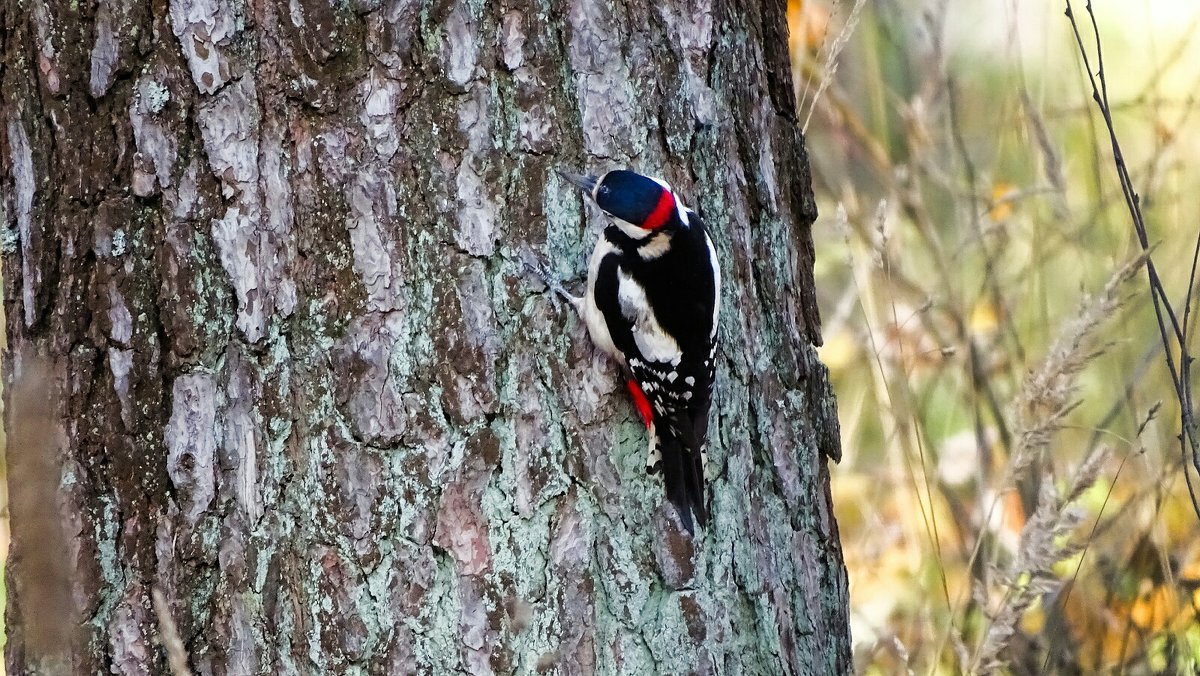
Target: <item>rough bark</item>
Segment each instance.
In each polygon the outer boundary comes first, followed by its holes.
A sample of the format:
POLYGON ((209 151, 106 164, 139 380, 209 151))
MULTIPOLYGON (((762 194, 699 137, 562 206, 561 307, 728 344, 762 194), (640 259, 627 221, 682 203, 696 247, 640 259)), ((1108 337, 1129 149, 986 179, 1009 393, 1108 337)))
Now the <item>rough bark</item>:
POLYGON ((34 417, 54 479, 25 482, 14 474, 14 495, 6 660, 11 673, 161 673, 166 667, 150 592, 160 587, 198 673, 837 673, 849 670, 846 576, 830 504, 826 458, 839 456, 834 399, 812 346, 819 341, 809 228, 816 214, 792 96, 783 1, 694 0, 529 2, 325 0, 0 0, 0 147, 9 383, 43 372, 41 403, 10 407, 6 425, 21 439, 34 417), (642 470, 645 436, 611 366, 593 351, 580 324, 523 265, 537 257, 570 286, 579 285, 601 220, 551 169, 557 165, 595 170, 626 165, 663 176, 693 200, 710 225, 725 269, 721 350, 709 453, 713 523, 695 543, 681 533, 659 483, 642 470), (57 505, 77 629, 48 647, 35 633, 37 549, 56 545, 24 525, 57 505))

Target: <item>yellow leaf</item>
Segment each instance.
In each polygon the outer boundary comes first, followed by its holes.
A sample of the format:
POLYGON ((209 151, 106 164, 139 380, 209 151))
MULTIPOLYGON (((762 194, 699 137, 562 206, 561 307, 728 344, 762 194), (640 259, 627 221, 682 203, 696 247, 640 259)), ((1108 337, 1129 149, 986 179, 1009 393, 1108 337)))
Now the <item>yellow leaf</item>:
POLYGON ((1175 616, 1178 611, 1178 601, 1175 590, 1165 585, 1152 586, 1151 580, 1143 580, 1143 592, 1133 604, 1130 610, 1129 617, 1134 624, 1143 630, 1156 631, 1163 629, 1175 616))
POLYGON ((1021 629, 1028 634, 1033 635, 1039 634, 1044 630, 1046 617, 1044 610, 1041 606, 1040 602, 1036 602, 1021 618, 1021 629))
POLYGON ((994 305, 988 300, 984 299, 977 302, 972 311, 969 322, 969 326, 972 333, 977 334, 989 334, 994 332, 998 328, 999 322, 999 313, 994 305))
POLYGON ((789 32, 789 47, 793 54, 800 50, 816 53, 820 48, 828 31, 828 26, 830 15, 828 8, 823 3, 803 0, 789 0, 787 10, 787 17, 789 32))
POLYGON ((992 205, 988 212, 989 217, 995 222, 999 222, 1008 219, 1014 211, 1014 201, 1018 193, 1016 186, 1006 182, 998 182, 993 185, 991 196, 992 205))

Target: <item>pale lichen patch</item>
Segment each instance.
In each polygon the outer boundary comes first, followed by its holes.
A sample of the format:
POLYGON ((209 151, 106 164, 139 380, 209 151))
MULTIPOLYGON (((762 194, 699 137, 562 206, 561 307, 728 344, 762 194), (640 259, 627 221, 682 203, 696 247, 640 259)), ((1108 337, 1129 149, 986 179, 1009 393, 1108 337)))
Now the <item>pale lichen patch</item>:
POLYGON ((144 90, 145 101, 148 111, 154 114, 159 114, 170 100, 170 90, 164 85, 156 81, 151 80, 146 85, 144 90))
POLYGON ((498 205, 491 197, 488 183, 482 174, 490 138, 487 103, 487 89, 477 86, 458 109, 459 129, 467 137, 468 151, 457 166, 456 189, 459 207, 457 213, 458 228, 455 234, 456 244, 473 256, 490 256, 494 253, 498 237, 497 226, 498 205))
POLYGON ((91 53, 90 76, 90 93, 95 98, 100 98, 107 92, 112 82, 118 60, 119 43, 114 22, 122 17, 113 17, 114 11, 119 11, 120 7, 114 8, 111 0, 101 0, 96 13, 95 24, 95 42, 91 53))
MULTIPOLYGON (((147 196, 171 186, 173 182, 172 176, 178 156, 178 144, 175 137, 157 117, 169 99, 169 91, 148 74, 140 78, 135 88, 135 95, 130 103, 129 114, 137 151, 134 156, 133 192, 139 196, 147 196)), ((161 76, 161 71, 155 75, 161 76)))
POLYGON ((194 526, 208 509, 215 496, 216 477, 215 468, 217 444, 217 388, 212 374, 198 371, 178 376, 172 386, 170 418, 164 434, 167 450, 167 471, 174 487, 185 521, 194 526))
POLYGON ((130 376, 133 366, 133 351, 128 349, 111 348, 108 352, 109 369, 113 377, 114 386, 120 405, 121 418, 128 427, 132 422, 130 403, 130 376))
POLYGON ((111 255, 115 257, 121 257, 126 253, 128 244, 125 230, 122 228, 117 228, 112 233, 110 251, 111 255))
POLYGON ((239 28, 231 4, 212 0, 171 0, 169 10, 172 29, 180 44, 196 87, 204 94, 213 94, 229 80, 229 66, 218 46, 232 36, 239 28))
POLYGON ((132 318, 124 299, 115 282, 110 280, 108 285, 110 336, 112 340, 121 345, 128 345, 132 338, 132 318))
POLYGON ((16 229, 21 241, 21 264, 22 306, 26 328, 33 325, 38 307, 36 296, 41 283, 41 269, 36 263, 33 251, 32 213, 35 190, 35 180, 31 147, 17 108, 10 108, 7 124, 13 182, 16 229))
POLYGON ((450 12, 446 26, 446 53, 444 57, 446 65, 446 74, 449 80, 458 86, 466 86, 474 77, 479 50, 478 21, 476 17, 471 16, 469 2, 456 2, 450 12))
POLYGON ((20 238, 17 230, 9 228, 0 228, 0 255, 10 255, 17 252, 20 244, 20 238))

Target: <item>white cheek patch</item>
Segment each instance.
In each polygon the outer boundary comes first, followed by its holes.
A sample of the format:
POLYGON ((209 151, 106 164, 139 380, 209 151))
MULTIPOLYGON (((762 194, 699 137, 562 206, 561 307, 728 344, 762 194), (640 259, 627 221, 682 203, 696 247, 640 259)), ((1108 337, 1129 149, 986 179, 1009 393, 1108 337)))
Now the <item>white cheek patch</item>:
POLYGON ((651 310, 644 289, 627 273, 622 272, 619 277, 618 298, 622 314, 632 325, 632 332, 635 344, 643 357, 649 361, 678 365, 682 357, 681 349, 675 339, 664 331, 651 310))
POLYGON ((617 217, 608 214, 616 226, 629 238, 635 240, 644 240, 654 233, 653 232, 639 227, 617 217))

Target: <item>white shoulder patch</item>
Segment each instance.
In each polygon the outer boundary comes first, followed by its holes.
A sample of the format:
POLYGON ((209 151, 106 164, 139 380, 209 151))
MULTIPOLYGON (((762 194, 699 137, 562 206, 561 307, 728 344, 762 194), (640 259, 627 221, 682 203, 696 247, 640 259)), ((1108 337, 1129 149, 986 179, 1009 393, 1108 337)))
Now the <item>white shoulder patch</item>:
POLYGON ((640 284, 623 270, 619 276, 618 299, 622 314, 632 325, 632 332, 635 344, 643 357, 649 361, 668 363, 677 366, 682 357, 681 349, 675 339, 664 331, 651 310, 645 291, 640 284))
POLYGON ((638 256, 647 261, 657 259, 669 251, 671 247, 671 237, 668 233, 658 232, 646 242, 638 246, 637 250, 638 256))

